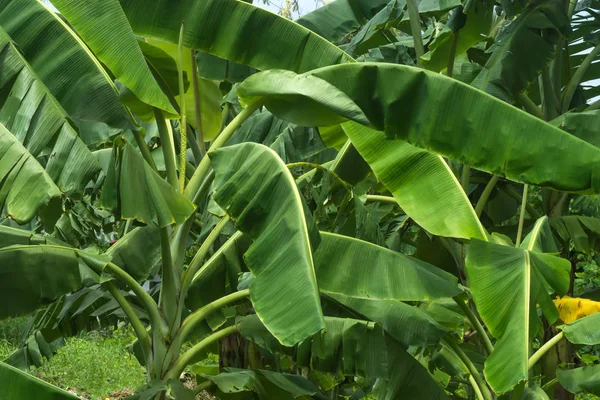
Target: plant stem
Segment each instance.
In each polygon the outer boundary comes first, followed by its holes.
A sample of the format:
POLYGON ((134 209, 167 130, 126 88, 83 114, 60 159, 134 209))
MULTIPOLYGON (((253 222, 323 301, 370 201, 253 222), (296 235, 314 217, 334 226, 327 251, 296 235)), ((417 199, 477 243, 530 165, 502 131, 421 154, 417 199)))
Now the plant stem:
POLYGON ((482 393, 480 389, 472 375, 469 374, 468 381, 471 385, 473 389, 478 400, 484 400, 483 394, 482 393))
POLYGON ((206 381, 199 384, 198 384, 194 390, 194 394, 197 395, 201 392, 206 390, 212 386, 213 384, 213 382, 209 380, 206 381))
POLYGON ((417 0, 407 0, 407 5, 410 23, 411 31, 414 41, 414 46, 417 60, 417 64, 420 65, 420 59, 424 52, 424 48, 422 40, 421 31, 420 17, 419 13, 417 0))
MULTIPOLYGON (((261 105, 261 100, 249 105, 238 114, 213 142, 210 147, 209 151, 215 150, 224 145, 242 123, 252 115, 261 105)), ((210 162, 209 157, 203 157, 203 158, 184 191, 184 195, 190 200, 194 199, 210 166, 210 162)))
POLYGON ((546 391, 547 390, 551 388, 558 383, 558 379, 557 376, 542 386, 542 390, 546 391))
POLYGON ((329 169, 324 166, 314 163, 304 162, 295 162, 297 163, 292 163, 285 165, 290 169, 298 167, 307 167, 324 171, 328 173, 342 185, 346 190, 351 191, 352 189, 349 184, 342 179, 333 171, 329 169))
POLYGON ((565 334, 561 331, 553 337, 541 347, 529 358, 528 363, 528 368, 530 369, 542 358, 544 354, 548 352, 551 348, 562 340, 565 334))
POLYGON ((543 68, 540 75, 539 80, 540 87, 542 100, 542 108, 544 120, 549 121, 555 118, 559 113, 558 99, 555 98, 555 93, 550 75, 549 68, 543 68))
POLYGON ((488 354, 491 354, 494 348, 485 330, 476 316, 468 305, 464 302, 454 296, 454 300, 458 305, 461 309, 469 321, 472 327, 477 331, 483 342, 485 348, 488 354))
POLYGON ((111 262, 108 262, 105 267, 106 272, 107 272, 114 276, 127 285, 134 293, 138 298, 147 312, 153 328, 158 330, 165 337, 168 333, 168 328, 164 319, 160 313, 158 306, 154 300, 134 278, 121 268, 111 262))
POLYGON ((185 175, 186 165, 187 137, 186 133, 187 129, 187 120, 186 109, 185 94, 183 78, 183 47, 184 25, 182 22, 180 29, 180 32, 178 46, 178 75, 179 87, 180 119, 180 155, 179 182, 180 192, 183 193, 185 186, 185 175))
POLYGON ((216 300, 202 307, 191 314, 184 320, 179 331, 178 338, 183 342, 197 325, 199 323, 203 321, 206 317, 215 312, 230 304, 246 298, 250 295, 249 289, 245 289, 230 294, 216 300))
POLYGON ((216 225, 204 241, 192 260, 188 268, 183 274, 182 293, 185 294, 195 275, 203 264, 202 263, 210 248, 230 220, 230 216, 225 215, 216 225))
POLYGON ((151 340, 147 330, 146 330, 141 321, 129 303, 112 282, 108 281, 103 283, 112 296, 119 305, 126 315, 133 328, 137 338, 142 346, 147 365, 150 363, 149 357, 151 356, 151 340))
POLYGON ((178 298, 180 291, 180 277, 178 271, 175 271, 171 253, 169 235, 167 226, 163 228, 160 228, 161 250, 162 256, 162 284, 159 303, 164 311, 165 316, 168 324, 172 330, 177 324, 177 310, 178 298))
POLYGON ((483 210, 491 193, 499 179, 499 175, 493 175, 485 187, 476 205, 475 210, 477 216, 480 217, 483 210))
POLYGON ((488 388, 485 382, 470 359, 468 357, 452 339, 445 340, 444 338, 444 343, 453 350, 463 363, 468 370, 472 377, 474 378, 475 382, 479 388, 481 393, 484 400, 491 400, 492 398, 488 388))
MULTIPOLYGON (((458 30, 451 35, 453 36, 452 43, 448 63, 446 75, 449 77, 453 77, 453 71, 458 42, 460 30, 458 30)), ((459 9, 457 12, 462 12, 459 7, 459 9)))
POLYGON ((545 119, 542 111, 525 93, 521 92, 516 94, 515 98, 524 108, 528 112, 533 115, 541 119, 545 119))
POLYGON ((132 130, 133 136, 144 159, 152 168, 154 171, 158 171, 156 165, 153 159, 147 144, 141 134, 139 130, 132 130))
POLYGON ((201 353, 204 349, 213 343, 230 335, 238 331, 237 326, 234 325, 218 331, 207 337, 194 346, 178 358, 173 366, 167 374, 165 379, 179 379, 179 377, 187 365, 193 361, 195 357, 201 353))
POLYGON ((461 176, 461 185, 463 189, 467 195, 468 197, 468 189, 470 182, 471 169, 470 168, 467 164, 463 164, 463 166, 461 176))
POLYGON ((521 240, 522 236, 524 219, 525 215, 527 201, 528 193, 528 184, 525 184, 523 190, 522 200, 517 235, 515 245, 515 247, 519 247, 521 240))
POLYGON ((394 204, 392 205, 398 206, 398 204, 394 197, 389 196, 375 195, 366 195, 366 201, 369 202, 379 202, 389 204, 394 204))
POLYGON ((600 108, 600 99, 598 100, 597 100, 586 108, 585 111, 590 111, 595 110, 600 108))
POLYGON ((192 67, 192 79, 194 95, 195 116, 196 122, 196 130, 197 140, 199 147, 203 155, 205 152, 205 145, 204 140, 203 129, 201 119, 201 103, 199 90, 198 75, 197 63, 196 56, 196 51, 192 49, 191 51, 192 67))
POLYGON ((573 97, 578 86, 582 81, 584 76, 588 69, 591 65, 593 61, 600 52, 600 43, 594 47, 594 48, 585 58, 577 69, 573 76, 567 85, 564 92, 562 102, 562 112, 564 113, 568 111, 573 97))
POLYGON ((176 190, 178 190, 178 182, 176 158, 171 133, 167 126, 167 123, 161 110, 157 108, 154 108, 154 113, 156 121, 161 142, 161 146, 165 163, 167 180, 172 187, 176 190))

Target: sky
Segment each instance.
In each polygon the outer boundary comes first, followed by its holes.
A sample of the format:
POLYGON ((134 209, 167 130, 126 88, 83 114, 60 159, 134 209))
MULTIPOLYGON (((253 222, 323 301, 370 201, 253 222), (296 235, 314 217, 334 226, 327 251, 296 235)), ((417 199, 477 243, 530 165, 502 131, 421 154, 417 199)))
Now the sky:
MULTIPOLYGON (((309 12, 314 10, 323 4, 323 0, 297 0, 299 7, 299 12, 294 12, 293 17, 296 18, 309 12)), ((267 9, 275 13, 279 13, 280 10, 285 3, 285 0, 268 0, 269 4, 264 4, 264 0, 254 0, 253 4, 267 9)))

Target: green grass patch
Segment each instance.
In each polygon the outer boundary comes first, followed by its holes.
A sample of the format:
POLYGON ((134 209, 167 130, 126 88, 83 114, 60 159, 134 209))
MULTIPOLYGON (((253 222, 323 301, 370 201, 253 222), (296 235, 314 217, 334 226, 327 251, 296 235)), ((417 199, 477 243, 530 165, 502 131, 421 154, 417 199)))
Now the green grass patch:
POLYGON ((124 391, 131 392, 145 384, 145 370, 138 362, 133 355, 127 351, 126 346, 131 340, 131 335, 117 331, 107 335, 93 334, 68 339, 65 347, 59 349, 57 354, 32 373, 40 378, 58 386, 74 390, 78 395, 92 399, 104 399, 114 393, 124 391))

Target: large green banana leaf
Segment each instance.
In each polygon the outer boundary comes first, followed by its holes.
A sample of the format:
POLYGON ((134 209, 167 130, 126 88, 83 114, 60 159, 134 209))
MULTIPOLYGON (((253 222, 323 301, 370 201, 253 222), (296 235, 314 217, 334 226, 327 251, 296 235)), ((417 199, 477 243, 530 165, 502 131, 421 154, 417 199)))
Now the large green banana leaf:
POLYGON ((3 73, 0 77, 0 88, 7 94, 6 98, 0 105, 0 121, 25 147, 28 153, 35 158, 51 148, 50 156, 45 165, 46 172, 54 183, 64 192, 69 194, 82 191, 93 175, 99 171, 99 165, 96 159, 86 147, 68 121, 68 115, 30 65, 19 52, 17 48, 5 31, 0 28, 0 67, 3 73))
POLYGON ((420 260, 398 253, 362 240, 326 232, 321 232, 321 243, 315 253, 315 263, 316 275, 320 290, 326 293, 340 294, 356 298, 387 300, 417 301, 455 296, 461 292, 456 277, 420 260))
POLYGON ((89 1, 69 0, 53 0, 52 4, 56 7, 95 54, 113 73, 115 77, 128 87, 139 98, 148 104, 172 113, 176 112, 154 78, 146 62, 133 32, 120 5, 118 0, 89 1))
POLYGON ((457 179, 443 158, 400 140, 388 140, 379 132, 353 122, 343 123, 343 128, 355 147, 369 164, 378 178, 392 194, 404 212, 425 229, 435 235, 468 239, 475 238, 486 241, 487 234, 480 222, 469 200, 457 179))
POLYGON ((335 0, 303 16, 295 22, 309 29, 329 41, 336 43, 342 40, 350 33, 357 30, 387 4, 390 0, 335 0))
POLYGON ((125 128, 130 127, 131 123, 128 113, 118 100, 118 92, 112 80, 88 48, 61 18, 40 1, 28 0, 0 0, 0 25, 15 43, 36 74, 71 117, 76 121, 102 121, 113 127, 125 128))
POLYGON ((539 76, 539 71, 543 69, 555 55, 554 45, 560 35, 566 35, 569 30, 569 23, 564 5, 560 0, 547 0, 530 3, 516 19, 508 24, 500 33, 492 46, 488 51, 492 53, 485 66, 472 83, 476 87, 497 97, 508 101, 517 93, 528 87, 531 82, 539 76))
MULTIPOLYGON (((271 107, 270 111, 299 125, 315 126, 342 103, 335 103, 336 99, 347 100, 330 88, 335 87, 352 100, 363 111, 373 128, 385 132, 388 137, 405 140, 416 146, 465 163, 472 167, 518 181, 566 191, 600 191, 600 174, 596 172, 600 161, 600 149, 566 133, 557 128, 479 90, 447 77, 412 67, 380 63, 349 63, 315 70, 296 77, 288 71, 273 70, 261 72, 250 77, 239 86, 238 95, 243 99, 263 98, 268 109, 278 98, 277 107, 271 107), (319 96, 305 97, 310 93, 319 93, 319 96), (311 75, 318 79, 301 79, 311 75), (303 84, 310 85, 310 89, 302 88, 303 84)), ((344 116, 355 112, 354 107, 344 109, 344 116)), ((359 114, 356 122, 361 122, 363 116, 359 114)), ((329 125, 338 123, 333 117, 329 125)))
POLYGON ((126 271, 134 278, 139 281, 148 277, 153 269, 161 259, 161 249, 159 232, 157 228, 152 226, 136 228, 122 237, 113 245, 109 249, 106 254, 111 257, 113 263, 117 265, 126 271))
POLYGON ((0 311, 0 320, 8 317, 22 315, 34 311, 42 305, 56 300, 59 296, 80 289, 83 278, 90 276, 85 264, 92 263, 94 267, 104 264, 108 261, 108 257, 97 256, 70 248, 48 245, 16 245, 0 249, 0 301, 3 305, 0 311))
POLYGON ((590 345, 600 344, 600 329, 597 328, 600 326, 600 313, 595 313, 562 326, 561 328, 566 338, 572 343, 590 345))
POLYGON ((600 147, 600 139, 597 134, 597 127, 600 122, 600 110, 593 110, 576 113, 572 113, 570 112, 563 114, 550 122, 552 124, 597 147, 600 147))
POLYGON ((476 240, 472 240, 467 253, 466 266, 471 290, 477 309, 490 332, 498 340, 492 353, 486 361, 484 371, 487 380, 495 392, 502 393, 508 391, 519 382, 528 378, 529 341, 540 327, 536 309, 537 304, 551 324, 558 318, 558 312, 550 297, 549 290, 562 296, 569 288, 570 261, 542 252, 545 246, 544 241, 552 240, 546 216, 537 221, 533 229, 521 246, 517 248, 476 240))
POLYGON ((149 2, 145 0, 119 0, 134 32, 138 35, 157 38, 173 43, 178 43, 180 29, 183 21, 184 25, 183 46, 206 52, 219 57, 259 69, 280 68, 303 72, 319 67, 353 60, 339 48, 305 28, 280 16, 242 1, 234 0, 177 0, 149 2))
POLYGON ((594 364, 583 367, 571 369, 558 369, 556 373, 559 383, 570 392, 575 394, 580 393, 589 393, 597 395, 600 395, 600 364, 594 364))
POLYGON ((302 201, 293 177, 275 152, 263 145, 251 143, 246 143, 220 149, 209 154, 215 173, 215 191, 213 198, 235 222, 238 229, 252 238, 254 242, 245 254, 245 262, 255 277, 250 286, 250 296, 256 312, 272 334, 284 345, 293 345, 324 328, 324 322, 316 280, 312 252, 318 241, 318 231, 307 223, 302 201))
POLYGON ((22 400, 26 399, 47 400, 79 400, 79 397, 34 377, 29 374, 7 364, 0 362, 0 382, 2 382, 2 398, 6 400, 22 400))

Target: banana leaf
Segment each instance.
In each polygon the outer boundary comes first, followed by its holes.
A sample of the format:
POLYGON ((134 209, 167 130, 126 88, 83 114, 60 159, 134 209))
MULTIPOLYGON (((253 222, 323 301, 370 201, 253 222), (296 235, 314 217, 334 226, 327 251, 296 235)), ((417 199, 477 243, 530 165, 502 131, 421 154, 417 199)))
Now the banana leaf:
POLYGON ((128 128, 132 126, 129 114, 118 99, 118 92, 112 80, 91 52, 72 29, 54 12, 47 7, 43 2, 27 0, 0 0, 0 26, 10 37, 38 77, 75 122, 80 121, 99 121, 118 128, 128 128))
POLYGON ((582 393, 590 393, 596 395, 600 395, 600 364, 594 364, 579 368, 569 369, 558 369, 556 373, 559 383, 570 392, 575 394, 582 393))
POLYGON ((324 323, 316 280, 312 253, 318 244, 318 232, 305 215, 303 203, 293 178, 277 154, 265 146, 253 143, 245 143, 219 149, 208 154, 215 172, 213 200, 234 220, 237 229, 251 237, 254 241, 244 256, 246 264, 254 276, 250 289, 250 296, 256 312, 269 330, 282 344, 291 346, 324 328, 324 323))
POLYGON ((537 304, 550 323, 554 323, 558 317, 558 312, 550 296, 551 291, 563 296, 569 286, 570 262, 549 253, 543 253, 549 246, 548 241, 553 240, 546 216, 537 221, 532 231, 518 248, 476 240, 472 240, 467 253, 466 266, 472 295, 478 311, 490 332, 498 340, 493 351, 485 363, 484 373, 490 386, 498 393, 503 393, 511 389, 519 382, 528 378, 529 342, 541 326, 536 310, 537 304))
POLYGON ((339 122, 339 117, 328 119, 333 112, 384 132, 390 138, 405 140, 415 146, 463 162, 470 166, 517 181, 566 191, 581 192, 600 192, 600 175, 596 171, 600 158, 599 149, 547 123, 465 84, 441 75, 408 66, 372 63, 351 63, 318 69, 302 75, 295 75, 289 71, 271 70, 258 73, 250 77, 239 86, 238 94, 242 100, 260 99, 272 113, 299 125, 332 125, 339 122), (347 105, 349 97, 354 104, 347 105), (369 120, 364 124, 364 115, 369 120), (359 113, 356 106, 364 113, 359 113))
POLYGON ((79 400, 79 397, 34 377, 33 376, 7 364, 0 362, 0 382, 2 382, 2 399, 11 400, 35 399, 44 400, 79 400))

